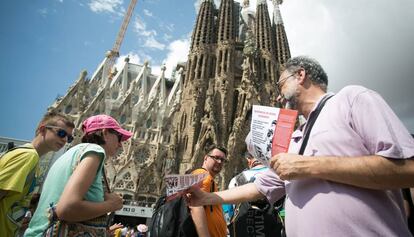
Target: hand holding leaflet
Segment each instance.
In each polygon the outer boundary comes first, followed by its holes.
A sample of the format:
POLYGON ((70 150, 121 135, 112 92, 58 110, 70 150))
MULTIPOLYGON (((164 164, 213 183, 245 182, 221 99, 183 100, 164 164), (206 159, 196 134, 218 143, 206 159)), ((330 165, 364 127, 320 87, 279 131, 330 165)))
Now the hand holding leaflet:
POLYGON ((207 177, 208 173, 204 173, 200 174, 196 174, 174 175, 166 175, 164 179, 166 183, 166 190, 167 200, 170 200, 183 194, 183 192, 192 186, 200 184, 203 180, 207 177))

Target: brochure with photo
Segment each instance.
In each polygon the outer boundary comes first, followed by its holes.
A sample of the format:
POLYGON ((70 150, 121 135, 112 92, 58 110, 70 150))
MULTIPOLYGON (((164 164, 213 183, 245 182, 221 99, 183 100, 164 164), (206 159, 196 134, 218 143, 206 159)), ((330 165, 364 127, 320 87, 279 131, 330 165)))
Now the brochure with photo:
POLYGON ((288 151, 290 141, 295 125, 298 113, 296 110, 282 109, 274 107, 263 106, 257 105, 253 105, 253 109, 251 125, 251 129, 248 137, 247 138, 248 149, 251 154, 265 165, 269 167, 269 161, 271 157, 279 153, 288 151))

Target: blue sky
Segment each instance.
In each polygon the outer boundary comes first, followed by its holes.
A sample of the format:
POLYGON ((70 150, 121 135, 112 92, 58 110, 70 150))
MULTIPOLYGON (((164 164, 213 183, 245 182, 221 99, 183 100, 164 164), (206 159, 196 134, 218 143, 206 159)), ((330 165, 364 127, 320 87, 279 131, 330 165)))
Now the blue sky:
MULTIPOLYGON (((67 89, 77 79, 81 69, 86 69, 90 77, 98 65, 103 59, 106 51, 112 48, 129 2, 120 0, 112 1, 46 0, 42 1, 32 1, 14 0, 12 1, 1 1, 0 6, 1 55, 0 60, 0 101, 2 101, 2 116, 0 126, 0 136, 11 137, 21 139, 31 139, 37 122, 58 95, 64 95, 67 89)), ((195 17, 195 7, 193 3, 177 6, 177 2, 156 0, 138 0, 135 10, 121 48, 121 55, 130 54, 133 61, 141 63, 148 59, 153 66, 153 71, 159 70, 159 66, 167 59, 171 47, 179 48, 186 45, 190 34, 195 17)), ((190 2, 182 0, 181 3, 190 2)))
MULTIPOLYGON (((82 69, 86 69, 90 77, 103 59, 106 51, 112 48, 129 2, 125 0, 52 0, 32 1, 15 0, 0 2, 0 100, 2 104, 1 111, 0 136, 31 140, 38 121, 58 95, 64 95, 68 87, 74 83, 82 69)), ((378 91, 390 105, 411 133, 414 133, 414 85, 413 81, 414 47, 414 0, 399 0, 397 5, 385 0, 361 0, 357 1, 341 0, 285 0, 281 8, 292 55, 309 55, 319 60, 329 75, 329 91, 338 92, 344 85, 359 84, 378 91)), ((186 61, 191 33, 194 25, 198 3, 198 0, 138 0, 133 16, 120 51, 122 59, 129 54, 132 62, 139 63, 149 60, 154 73, 159 72, 162 62, 167 64, 167 77, 176 61, 186 61)), ((251 9, 255 8, 256 0, 250 0, 251 9)), ((269 11, 273 9, 269 0, 269 11)))

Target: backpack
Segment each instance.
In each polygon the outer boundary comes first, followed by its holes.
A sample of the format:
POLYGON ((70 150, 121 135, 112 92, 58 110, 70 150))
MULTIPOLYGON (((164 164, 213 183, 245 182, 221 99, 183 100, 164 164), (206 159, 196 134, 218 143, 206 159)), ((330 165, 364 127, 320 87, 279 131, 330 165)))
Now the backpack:
POLYGON ((166 199, 166 195, 162 195, 157 202, 149 226, 149 237, 189 237, 198 236, 195 227, 194 223, 191 216, 190 211, 183 197, 178 197, 172 200, 168 201, 166 199))
MULTIPOLYGON (((283 225, 278 215, 276 204, 270 204, 267 199, 263 199, 252 202, 243 202, 237 205, 234 212, 235 213, 228 227, 231 237, 244 237, 267 236, 277 237, 282 236, 283 229, 283 225)), ((242 185, 253 181, 247 181, 245 176, 243 172, 236 177, 236 181, 238 185, 242 185)))

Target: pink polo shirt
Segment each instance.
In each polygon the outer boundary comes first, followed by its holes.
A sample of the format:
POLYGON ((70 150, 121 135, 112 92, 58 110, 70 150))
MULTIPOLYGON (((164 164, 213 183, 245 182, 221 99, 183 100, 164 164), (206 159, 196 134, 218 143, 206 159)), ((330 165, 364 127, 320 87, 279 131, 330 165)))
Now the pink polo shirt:
MULTIPOLYGON (((288 237, 303 236, 411 236, 407 227, 400 190, 371 190, 334 182, 317 179, 306 179, 290 181, 283 181, 272 171, 267 171, 257 177, 255 183, 258 190, 272 202, 278 199, 286 193, 287 197, 285 206, 286 212, 286 229, 288 237)), ((360 86, 347 86, 329 100, 327 102, 314 125, 304 155, 309 156, 339 156, 343 158, 376 154, 387 158, 402 159, 412 158, 414 154, 414 140, 398 118, 380 95, 373 91, 360 86)), ((302 135, 300 131, 296 131, 292 138, 290 152, 298 153, 302 140, 302 135)))

